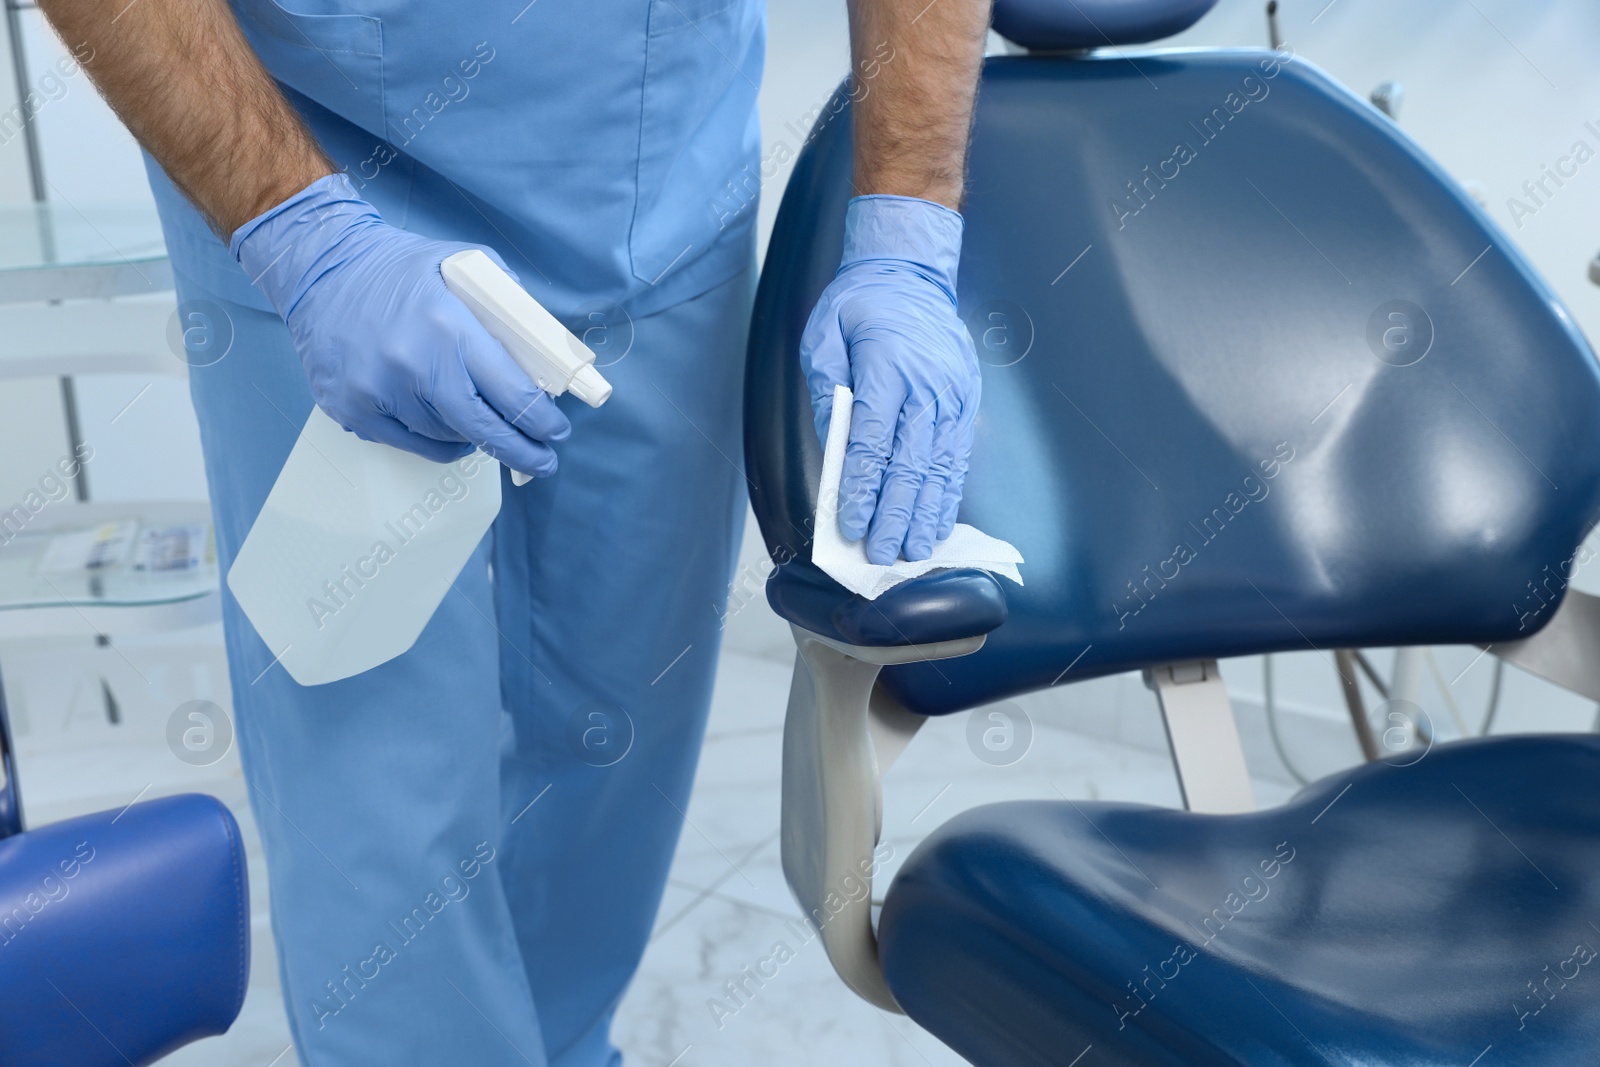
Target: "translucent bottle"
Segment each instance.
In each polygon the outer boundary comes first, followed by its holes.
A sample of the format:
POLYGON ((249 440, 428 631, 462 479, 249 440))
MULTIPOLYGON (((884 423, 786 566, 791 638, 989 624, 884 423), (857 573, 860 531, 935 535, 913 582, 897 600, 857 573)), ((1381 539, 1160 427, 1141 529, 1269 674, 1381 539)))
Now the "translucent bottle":
MULTIPOLYGON (((502 489, 496 464, 479 452, 443 465, 388 446, 360 440, 315 407, 227 575, 228 587, 275 657, 299 685, 318 685, 351 677, 397 657, 413 645, 499 511, 502 489)), ((446 283, 539 386, 554 396, 570 391, 591 406, 600 407, 612 389, 592 366, 594 354, 480 251, 467 251, 448 258, 441 267, 446 283)))

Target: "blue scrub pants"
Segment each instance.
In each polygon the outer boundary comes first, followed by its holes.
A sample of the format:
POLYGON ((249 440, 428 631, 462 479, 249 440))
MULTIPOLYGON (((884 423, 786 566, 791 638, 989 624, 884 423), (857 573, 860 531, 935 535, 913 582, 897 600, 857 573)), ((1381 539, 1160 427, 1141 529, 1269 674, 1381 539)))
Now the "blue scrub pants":
MULTIPOLYGON (((599 1067, 621 1063, 607 1031, 649 937, 684 817, 712 690, 723 611, 745 511, 740 423, 744 346, 755 273, 752 269, 688 302, 633 322, 627 355, 604 370, 616 393, 599 411, 561 399, 574 427, 555 476, 515 489, 505 475, 502 513, 413 648, 392 662, 343 682, 303 688, 286 675, 230 597, 224 607, 239 748, 265 852, 283 994, 300 1059, 308 1067, 431 1065, 599 1067)), ((191 371, 222 565, 230 565, 313 404, 285 327, 276 316, 218 298, 200 280, 178 277, 179 300, 220 304, 235 336, 224 359, 191 371)), ((608 351, 626 344, 625 327, 611 328, 608 351)))

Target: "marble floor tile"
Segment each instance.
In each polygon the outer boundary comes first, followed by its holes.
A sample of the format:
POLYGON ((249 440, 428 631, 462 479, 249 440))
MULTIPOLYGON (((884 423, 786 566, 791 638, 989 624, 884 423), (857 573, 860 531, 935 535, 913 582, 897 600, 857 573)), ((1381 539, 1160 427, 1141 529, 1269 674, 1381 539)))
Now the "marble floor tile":
POLYGON ((692 921, 679 924, 651 944, 639 974, 618 1015, 613 1037, 635 1067, 703 1067, 759 1064, 770 1067, 828 1064, 869 1064, 879 1067, 955 1067, 966 1062, 903 1016, 887 1014, 860 1000, 834 976, 818 939, 805 940, 804 927, 785 916, 712 895, 696 908, 692 921))

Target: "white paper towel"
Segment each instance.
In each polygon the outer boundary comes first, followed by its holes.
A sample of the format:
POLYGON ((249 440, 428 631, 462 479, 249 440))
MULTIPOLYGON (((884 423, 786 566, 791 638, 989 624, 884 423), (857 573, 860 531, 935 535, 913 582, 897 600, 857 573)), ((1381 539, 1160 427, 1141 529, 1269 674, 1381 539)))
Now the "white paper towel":
POLYGON ((831 423, 825 447, 812 550, 812 562, 850 591, 873 600, 902 582, 937 569, 976 568, 999 574, 1021 585, 1023 581, 1017 566, 1024 559, 1014 546, 965 524, 956 524, 949 538, 936 542, 930 559, 912 562, 901 559, 890 565, 871 564, 867 559, 864 541, 847 542, 838 528, 837 513, 840 486, 851 421, 853 396, 849 387, 836 386, 831 423))

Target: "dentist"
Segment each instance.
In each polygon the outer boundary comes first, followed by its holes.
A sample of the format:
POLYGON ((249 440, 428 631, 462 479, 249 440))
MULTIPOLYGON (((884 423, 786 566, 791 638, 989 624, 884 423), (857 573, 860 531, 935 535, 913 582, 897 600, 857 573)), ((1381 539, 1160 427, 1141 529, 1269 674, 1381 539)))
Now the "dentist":
MULTIPOLYGON (((444 462, 479 448, 537 480, 506 492, 498 520, 411 651, 356 678, 312 688, 294 684, 230 600, 224 617, 241 756, 264 846, 280 980, 300 1061, 308 1067, 457 1064, 604 1067, 622 1062, 608 1029, 648 940, 683 819, 711 694, 723 611, 745 510, 740 439, 745 334, 755 282, 755 198, 761 167, 756 105, 766 31, 760 0, 370 0, 40 0, 41 9, 145 149, 183 309, 209 324, 224 358, 191 371, 222 565, 230 565, 314 403, 355 434, 444 462), (442 284, 439 262, 470 244, 493 250, 536 298, 593 346, 616 393, 599 411, 544 396, 442 284)), ((857 197, 847 211, 844 260, 807 327, 800 352, 823 432, 835 383, 856 392, 841 524, 878 561, 925 558, 954 522, 979 395, 977 360, 955 310, 965 152, 989 12, 988 0, 851 0, 857 197)))

